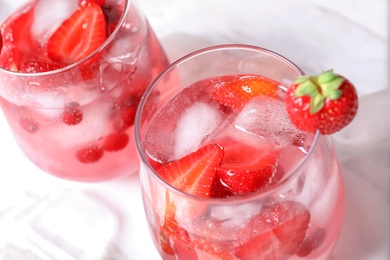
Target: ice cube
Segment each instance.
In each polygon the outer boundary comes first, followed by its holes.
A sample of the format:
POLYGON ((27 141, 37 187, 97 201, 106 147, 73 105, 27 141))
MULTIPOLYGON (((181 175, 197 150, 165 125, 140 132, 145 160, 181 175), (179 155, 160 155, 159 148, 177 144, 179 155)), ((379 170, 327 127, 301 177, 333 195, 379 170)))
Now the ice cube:
POLYGON ((59 117, 60 114, 65 105, 65 97, 59 92, 53 91, 51 92, 43 92, 25 96, 25 99, 31 99, 31 106, 35 108, 33 109, 40 114, 47 118, 51 118, 51 119, 59 117))
POLYGON ((38 2, 35 8, 31 31, 33 36, 37 41, 42 43, 42 44, 46 43, 48 39, 54 32, 66 19, 70 17, 73 12, 78 8, 78 0, 42 0, 38 2))
POLYGON ((139 51, 139 47, 134 45, 129 38, 125 37, 116 40, 111 47, 109 52, 106 56, 106 59, 108 63, 117 63, 133 65, 137 60, 137 55, 139 51))
POLYGON ((67 148, 74 145, 79 145, 95 141, 107 134, 109 125, 109 117, 113 104, 106 102, 108 103, 99 103, 101 104, 92 103, 88 105, 81 106, 78 108, 82 111, 83 117, 82 121, 79 124, 70 126, 65 124, 61 121, 50 129, 51 132, 46 135, 49 137, 54 138, 53 142, 57 143, 59 147, 63 148, 67 148))
POLYGON ((273 139, 275 143, 283 147, 293 142, 293 140, 302 134, 290 121, 286 110, 283 101, 264 96, 259 96, 247 103, 241 112, 237 117, 234 123, 236 128, 241 131, 257 136, 269 139, 273 139))
POLYGON ((195 103, 186 110, 178 122, 177 127, 175 131, 175 138, 174 155, 175 159, 181 158, 187 154, 193 152, 197 150, 203 140, 214 131, 221 122, 222 118, 221 112, 220 112, 215 108, 208 104, 204 103, 195 103))
POLYGON ((235 227, 243 227, 247 224, 250 219, 260 213, 261 209, 261 204, 252 202, 252 203, 229 205, 223 205, 211 207, 209 212, 210 216, 214 222, 221 223, 225 226, 228 231, 235 227))

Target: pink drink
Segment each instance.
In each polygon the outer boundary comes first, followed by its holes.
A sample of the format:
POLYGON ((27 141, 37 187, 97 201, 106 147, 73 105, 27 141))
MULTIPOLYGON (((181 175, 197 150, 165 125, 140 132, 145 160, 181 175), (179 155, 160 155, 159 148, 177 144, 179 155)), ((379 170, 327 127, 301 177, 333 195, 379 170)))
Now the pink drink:
MULTIPOLYGON (((154 242, 163 259, 326 259, 336 242, 342 225, 344 210, 344 189, 340 171, 329 137, 301 132, 291 124, 286 113, 283 99, 285 88, 290 80, 302 73, 293 64, 276 54, 260 48, 238 45, 226 45, 202 50, 189 55, 174 63, 158 77, 146 93, 137 118, 136 131, 139 152, 142 159, 140 173, 146 215, 154 242), (279 82, 276 86, 276 96, 270 97, 268 93, 257 96, 246 102, 242 109, 235 109, 220 103, 214 92, 239 79, 250 79, 261 85, 270 78, 279 82), (229 166, 237 172, 255 173, 254 167, 263 164, 255 160, 270 161, 276 153, 278 162, 272 167, 272 175, 252 192, 239 188, 249 183, 242 183, 236 186, 225 181, 223 168, 229 166), (193 165, 193 170, 186 167, 203 155, 211 161, 219 154, 215 145, 223 147, 223 158, 213 178, 194 177, 199 172, 205 171, 202 165, 193 165), (153 102, 157 109, 151 113, 149 108, 153 102), (203 193, 205 185, 211 187, 209 193, 203 193), (189 175, 185 178, 176 177, 182 172, 189 175), (191 182, 191 177, 197 181, 191 182)), ((262 169, 261 174, 268 173, 262 169)))
MULTIPOLYGON (((144 91, 153 79, 167 64, 167 60, 158 40, 138 6, 132 1, 110 0, 98 1, 102 6, 93 3, 94 9, 104 13, 106 40, 92 52, 86 56, 69 64, 52 59, 50 55, 50 40, 58 28, 78 10, 92 1, 66 0, 43 0, 30 2, 3 21, 1 31, 4 42, 0 57, 0 104, 17 142, 25 154, 39 167, 50 174, 66 179, 86 182, 107 180, 134 173, 138 168, 133 131, 133 126, 136 108, 144 91), (54 12, 61 9, 61 15, 54 12), (57 16, 50 15, 53 11, 57 16)), ((80 42, 85 40, 81 35, 73 39, 80 42)), ((70 30, 66 27, 65 34, 70 36, 70 30)))

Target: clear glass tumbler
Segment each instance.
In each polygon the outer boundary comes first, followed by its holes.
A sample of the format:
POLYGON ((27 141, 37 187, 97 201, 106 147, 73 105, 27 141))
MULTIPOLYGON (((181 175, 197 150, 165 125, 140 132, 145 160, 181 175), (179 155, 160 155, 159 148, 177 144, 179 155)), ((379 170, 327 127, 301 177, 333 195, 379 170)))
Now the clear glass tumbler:
MULTIPOLYGON (((137 172, 139 163, 137 159, 133 130, 133 124, 137 106, 144 91, 151 82, 168 64, 165 53, 143 13, 134 0, 110 0, 93 2, 74 0, 33 0, 19 8, 2 22, 3 47, 0 56, 0 64, 4 64, 0 71, 0 105, 18 144, 27 157, 40 168, 48 173, 64 179, 83 182, 94 182, 108 180, 137 172), (96 11, 98 3, 102 4, 101 8, 107 23, 107 38, 99 47, 88 55, 68 64, 56 67, 59 63, 46 58, 46 47, 49 53, 48 33, 54 35, 52 30, 57 19, 65 13, 84 5, 93 5, 96 11), (17 56, 20 50, 29 44, 35 48, 26 58, 17 56), (34 55, 40 58, 39 62, 34 60, 34 55), (18 42, 20 36, 25 38, 18 42)), ((73 24, 80 23, 79 37, 65 27, 65 41, 71 40, 85 44, 80 32, 97 18, 88 12, 71 19, 73 24)), ((68 49, 60 51, 69 52, 77 58, 78 52, 68 49)))
MULTIPOLYGON (((146 91, 141 101, 136 115, 135 134, 138 152, 141 159, 140 174, 145 213, 154 243, 162 259, 326 259, 333 249, 342 227, 344 212, 344 189, 342 177, 330 138, 317 133, 313 134, 301 132, 293 127, 285 115, 283 97, 286 88, 292 81, 303 73, 297 66, 279 54, 259 47, 233 44, 209 47, 190 54, 173 63, 159 75, 146 91), (183 173, 202 171, 202 167, 216 156, 217 151, 208 157, 207 152, 215 148, 215 143, 224 145, 224 156, 234 154, 228 158, 245 171, 255 154, 273 150, 274 146, 281 151, 275 171, 264 189, 248 194, 236 194, 220 179, 220 167, 210 183, 191 174, 182 178, 176 177, 183 173), (248 103, 242 111, 236 112, 220 104, 213 98, 212 91, 239 77, 260 77, 278 82, 279 97, 258 103, 248 103), (272 135, 264 134, 260 135, 258 131, 264 124, 274 129, 272 135), (225 136, 231 140, 247 143, 230 148, 225 136), (271 105, 270 114, 257 113, 262 107, 271 105), (197 164, 200 154, 207 154, 202 163, 197 164), (197 196, 197 192, 208 187, 210 191, 197 196), (274 114, 274 103, 281 114, 274 114), (245 162, 246 155, 249 159, 245 162)), ((256 97, 252 100, 262 100, 265 98, 256 97)))

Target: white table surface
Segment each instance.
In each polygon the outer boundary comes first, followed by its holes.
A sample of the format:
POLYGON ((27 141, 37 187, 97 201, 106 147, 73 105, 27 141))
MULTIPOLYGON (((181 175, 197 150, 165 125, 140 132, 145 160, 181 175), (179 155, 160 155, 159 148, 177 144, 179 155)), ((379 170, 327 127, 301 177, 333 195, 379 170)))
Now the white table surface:
MULTIPOLYGON (((169 56, 173 60, 191 51, 210 45, 226 43, 245 43, 265 47, 286 56, 308 73, 316 73, 322 70, 332 68, 337 72, 346 76, 356 85, 361 99, 361 105, 356 120, 346 129, 334 136, 335 146, 339 156, 345 181, 347 201, 345 224, 339 241, 330 259, 381 260, 389 259, 389 186, 390 164, 390 111, 389 60, 389 0, 272 0, 243 0, 239 1, 227 0, 138 0, 169 56)), ((119 228, 112 240, 123 256, 115 259, 160 259, 151 241, 144 216, 138 180, 137 176, 111 182, 95 184, 80 184, 63 181, 49 176, 38 169, 25 157, 16 145, 2 113, 0 113, 0 223, 1 221, 1 206, 17 204, 25 194, 45 195, 66 188, 78 191, 92 193, 111 208, 113 214, 119 218, 119 228)), ((5 10, 14 8, 21 0, 0 0, 0 17, 4 16, 5 10)), ((59 221, 66 223, 65 217, 59 221)))

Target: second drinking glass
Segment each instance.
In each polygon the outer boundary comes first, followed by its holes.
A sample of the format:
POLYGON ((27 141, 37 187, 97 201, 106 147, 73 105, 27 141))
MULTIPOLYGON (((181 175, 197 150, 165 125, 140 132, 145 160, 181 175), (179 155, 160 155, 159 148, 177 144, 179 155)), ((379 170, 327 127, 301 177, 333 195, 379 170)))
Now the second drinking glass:
POLYGON ((163 259, 230 259, 234 260, 281 259, 326 259, 335 245, 343 223, 344 205, 344 190, 342 178, 330 139, 322 135, 302 132, 292 125, 287 114, 283 100, 287 86, 303 73, 298 67, 283 57, 266 49, 242 45, 225 45, 207 48, 190 54, 173 63, 152 83, 141 100, 135 123, 137 146, 141 159, 140 176, 145 212, 154 243, 163 259))
POLYGON ((158 40, 139 7, 133 0, 82 1, 76 0, 37 0, 24 5, 2 22, 1 33, 3 42, 0 55, 0 104, 6 118, 21 149, 33 163, 50 174, 69 180, 90 182, 107 180, 136 172, 138 167, 133 134, 133 125, 137 105, 145 89, 160 71, 167 66, 167 60, 158 40))

